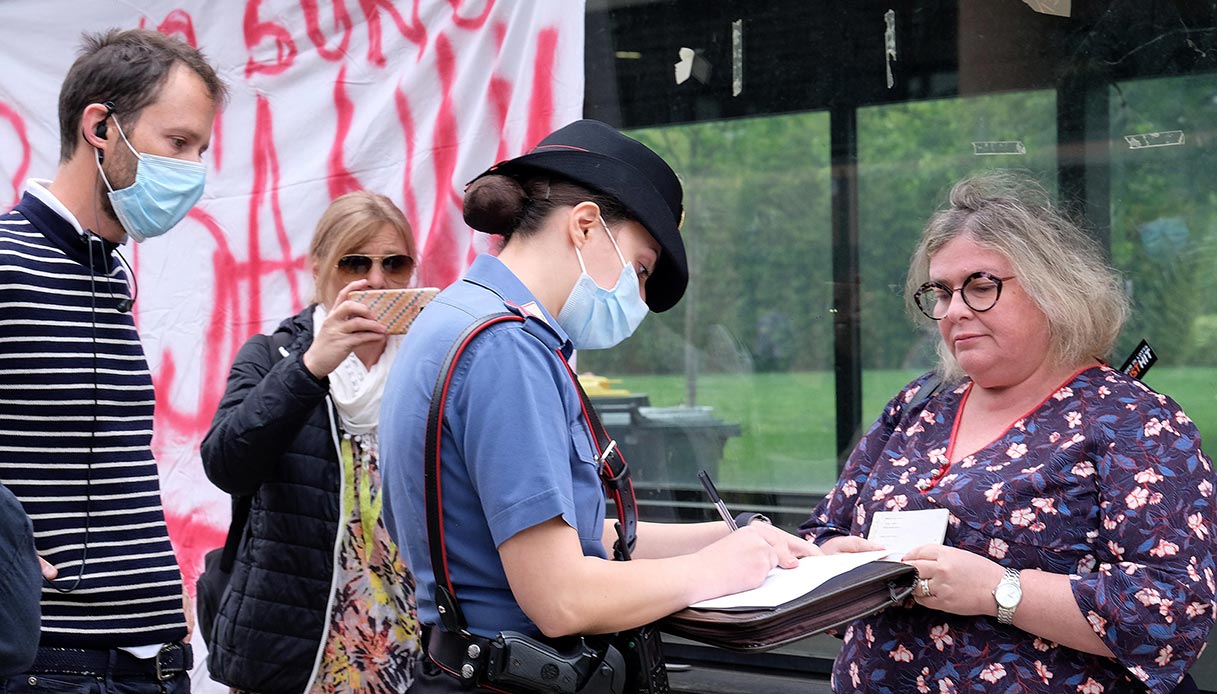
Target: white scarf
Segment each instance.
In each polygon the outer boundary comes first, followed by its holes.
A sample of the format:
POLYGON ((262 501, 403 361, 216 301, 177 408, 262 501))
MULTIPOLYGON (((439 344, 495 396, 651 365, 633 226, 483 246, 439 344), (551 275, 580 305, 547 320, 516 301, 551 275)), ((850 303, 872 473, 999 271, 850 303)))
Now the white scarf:
MULTIPOLYGON (((380 407, 389 371, 403 336, 399 335, 389 335, 384 351, 376 363, 369 370, 353 352, 329 375, 330 393, 337 409, 343 430, 351 434, 374 434, 378 424, 380 407)), ((313 314, 315 339, 328 311, 318 303, 313 314)))

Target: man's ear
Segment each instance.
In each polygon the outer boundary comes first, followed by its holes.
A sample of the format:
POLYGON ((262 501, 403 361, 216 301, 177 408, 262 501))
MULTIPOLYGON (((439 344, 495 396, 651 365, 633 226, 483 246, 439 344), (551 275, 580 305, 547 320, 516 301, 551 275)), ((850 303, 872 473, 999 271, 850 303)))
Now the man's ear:
POLYGON ((572 242, 576 248, 582 249, 594 230, 600 225, 600 208, 595 202, 585 201, 574 206, 571 211, 567 226, 567 230, 572 242))
POLYGON ((81 134, 86 144, 105 153, 108 145, 114 138, 110 135, 111 130, 106 124, 107 119, 112 111, 101 103, 92 103, 82 111, 81 122, 81 134))

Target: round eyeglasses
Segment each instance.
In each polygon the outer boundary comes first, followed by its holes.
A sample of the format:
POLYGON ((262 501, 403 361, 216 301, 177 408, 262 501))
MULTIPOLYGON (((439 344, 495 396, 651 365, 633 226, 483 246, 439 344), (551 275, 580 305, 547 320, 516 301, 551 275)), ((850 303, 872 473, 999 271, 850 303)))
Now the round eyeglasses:
POLYGON ((343 256, 337 261, 336 266, 339 272, 347 276, 358 277, 366 276, 372 269, 374 262, 379 262, 383 273, 387 277, 393 279, 408 279, 414 268, 414 260, 410 256, 402 254, 379 255, 349 254, 343 256))
POLYGON ((993 308, 1001 295, 1003 282, 1015 278, 1011 276, 1002 278, 983 271, 978 271, 968 276, 959 288, 953 289, 941 282, 927 282, 916 291, 913 298, 918 307, 925 315, 933 320, 942 320, 948 312, 953 294, 958 291, 967 307, 976 312, 984 312, 993 308))

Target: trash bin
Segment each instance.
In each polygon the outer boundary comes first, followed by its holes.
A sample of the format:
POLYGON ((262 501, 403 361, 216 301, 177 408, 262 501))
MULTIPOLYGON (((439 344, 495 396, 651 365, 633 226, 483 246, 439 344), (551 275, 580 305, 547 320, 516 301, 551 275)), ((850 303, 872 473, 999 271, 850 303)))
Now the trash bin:
POLYGON ((591 399, 606 428, 618 442, 630 466, 632 478, 636 485, 657 486, 697 487, 697 472, 704 469, 713 477, 717 474, 727 440, 742 433, 738 424, 725 422, 714 416, 712 407, 704 406, 651 407, 645 394, 591 399))

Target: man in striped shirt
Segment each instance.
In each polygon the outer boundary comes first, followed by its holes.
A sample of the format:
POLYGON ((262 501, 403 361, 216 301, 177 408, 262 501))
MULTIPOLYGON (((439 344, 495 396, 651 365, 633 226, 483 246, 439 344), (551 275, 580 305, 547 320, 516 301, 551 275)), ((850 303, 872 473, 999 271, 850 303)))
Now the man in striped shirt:
POLYGON ((201 195, 205 176, 201 158, 209 143, 214 115, 225 99, 225 86, 197 49, 152 31, 115 31, 85 37, 83 51, 67 75, 58 100, 62 151, 53 181, 32 180, 19 204, 0 220, 0 482, 17 496, 33 524, 36 548, 44 563, 41 634, 35 663, 26 673, 0 680, 0 691, 188 692, 191 657, 183 585, 164 521, 156 462, 151 451, 154 399, 151 377, 130 310, 133 297, 116 249, 129 238, 140 241, 166 232, 181 220, 201 195))

